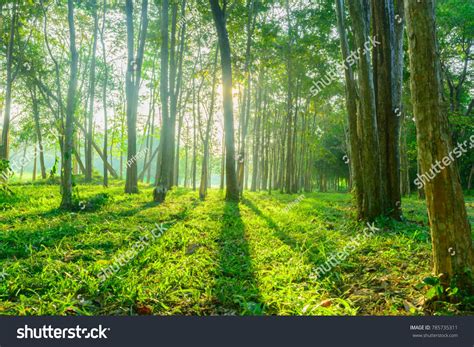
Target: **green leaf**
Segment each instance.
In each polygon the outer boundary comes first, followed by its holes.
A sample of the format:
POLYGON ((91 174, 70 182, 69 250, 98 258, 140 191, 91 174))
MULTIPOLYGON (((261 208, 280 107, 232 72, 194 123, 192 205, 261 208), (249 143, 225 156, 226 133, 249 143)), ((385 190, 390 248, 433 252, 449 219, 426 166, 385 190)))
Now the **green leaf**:
POLYGON ((431 287, 433 288, 430 288, 426 294, 426 297, 429 299, 431 299, 435 297, 437 292, 436 287, 431 287))
POLYGON ((425 277, 427 278, 423 279, 423 282, 429 285, 434 286, 438 284, 439 284, 439 278, 435 277, 425 277))

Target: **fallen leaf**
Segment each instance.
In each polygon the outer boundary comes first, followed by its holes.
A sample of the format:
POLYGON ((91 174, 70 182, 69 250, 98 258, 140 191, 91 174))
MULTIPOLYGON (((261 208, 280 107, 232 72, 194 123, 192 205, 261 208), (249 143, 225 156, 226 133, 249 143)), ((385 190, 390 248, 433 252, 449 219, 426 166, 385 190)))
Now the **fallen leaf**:
POLYGON ((332 300, 331 299, 328 299, 323 301, 319 304, 321 307, 330 307, 332 303, 332 300))
POLYGON ((152 313, 152 308, 150 306, 146 305, 144 305, 138 304, 136 308, 137 313, 140 315, 151 315, 152 313))

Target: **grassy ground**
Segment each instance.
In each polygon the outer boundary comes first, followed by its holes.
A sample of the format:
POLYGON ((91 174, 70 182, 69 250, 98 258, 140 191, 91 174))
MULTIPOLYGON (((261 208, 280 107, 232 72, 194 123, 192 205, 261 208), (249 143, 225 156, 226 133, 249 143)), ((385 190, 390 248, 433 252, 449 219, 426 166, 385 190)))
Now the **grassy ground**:
MULTIPOLYGON (((111 188, 104 189, 96 185, 80 185, 79 201, 83 201, 74 213, 57 210, 60 199, 58 187, 45 185, 15 185, 16 198, 0 200, 0 315, 135 315, 140 314, 177 315, 380 315, 473 314, 472 298, 465 298, 461 304, 441 304, 434 312, 422 309, 429 287, 421 281, 430 274, 430 240, 424 203, 414 198, 402 201, 407 221, 400 223, 380 219, 374 225, 381 230, 356 240, 364 228, 363 224, 354 222, 349 195, 311 193, 304 196, 246 192, 244 200, 239 204, 224 202, 222 192, 213 189, 204 203, 197 198, 197 192, 183 189, 172 190, 165 203, 159 206, 151 203, 151 189, 142 185, 140 194, 131 196, 123 194, 123 183, 115 182, 111 188), (344 260, 319 277, 316 269, 348 245, 352 245, 344 260), (102 283, 99 278, 101 270, 114 265, 117 271, 102 283), (156 223, 163 223, 167 231, 153 239, 150 235, 156 223), (120 265, 117 259, 127 253, 130 259, 120 265)), ((467 202, 470 219, 474 222, 474 201, 471 197, 467 202)))

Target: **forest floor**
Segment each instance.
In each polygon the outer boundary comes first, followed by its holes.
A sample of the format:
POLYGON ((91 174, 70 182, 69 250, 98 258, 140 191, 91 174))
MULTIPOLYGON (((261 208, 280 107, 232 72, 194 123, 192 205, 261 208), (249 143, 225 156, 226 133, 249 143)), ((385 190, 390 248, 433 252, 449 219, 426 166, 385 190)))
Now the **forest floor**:
MULTIPOLYGON (((406 221, 400 222, 380 219, 373 224, 378 231, 363 234, 364 225, 355 221, 349 193, 309 193, 304 196, 245 192, 245 198, 238 204, 224 202, 222 191, 211 189, 207 201, 199 201, 197 192, 182 188, 171 190, 164 205, 151 203, 152 189, 142 184, 140 195, 123 194, 123 182, 114 181, 108 190, 96 185, 78 185, 78 210, 72 213, 58 210, 60 196, 58 187, 45 184, 13 185, 15 196, 0 201, 0 315, 275 315, 386 315, 473 314, 474 298, 463 298, 459 304, 440 303, 436 309, 427 310, 424 304, 433 289, 425 278, 430 276, 431 262, 429 231, 424 202, 413 197, 403 200, 406 221), (344 249, 346 254, 323 275, 316 270, 344 249), (104 281, 99 280, 101 270, 115 265, 115 271, 104 281), (158 233, 156 223, 163 226, 158 233)), ((474 198, 467 197, 469 220, 474 224, 474 198)))

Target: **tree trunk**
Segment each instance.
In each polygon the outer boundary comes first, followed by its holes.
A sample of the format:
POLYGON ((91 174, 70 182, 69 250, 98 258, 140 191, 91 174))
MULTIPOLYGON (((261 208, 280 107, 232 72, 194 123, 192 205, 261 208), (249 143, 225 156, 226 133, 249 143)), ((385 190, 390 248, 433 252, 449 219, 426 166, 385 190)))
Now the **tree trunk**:
POLYGON ((380 152, 382 203, 382 211, 395 219, 400 220, 401 214, 400 203, 401 199, 400 188, 400 159, 399 152, 400 118, 395 111, 395 108, 401 109, 401 88, 403 49, 403 24, 399 22, 398 26, 402 26, 402 31, 398 30, 397 43, 395 42, 394 11, 392 0, 372 0, 373 22, 373 30, 376 38, 381 43, 375 47, 373 56, 375 76, 374 82, 380 152))
POLYGON ((15 1, 13 8, 13 12, 11 24, 10 29, 9 40, 7 50, 7 59, 6 66, 7 72, 6 81, 5 104, 4 117, 3 124, 2 137, 0 149, 0 159, 9 159, 9 140, 10 118, 11 109, 12 89, 13 79, 12 75, 13 55, 13 51, 17 19, 17 4, 15 1))
POLYGON ((446 287, 453 283, 461 290, 474 291, 472 274, 474 270, 474 252, 472 242, 471 227, 468 219, 458 171, 456 163, 452 162, 452 147, 446 114, 442 107, 439 56, 437 50, 434 5, 434 0, 427 0, 420 2, 405 0, 405 8, 409 46, 410 68, 410 79, 414 112, 417 130, 418 153, 422 172, 426 173, 442 163, 446 166, 432 179, 425 183, 425 189, 431 232, 434 268, 435 275, 440 275, 442 285, 446 287), (451 162, 445 159, 450 158, 451 162))
POLYGON ((136 127, 139 90, 141 78, 141 72, 143 60, 146 37, 148 22, 148 0, 142 0, 141 18, 138 47, 135 57, 134 46, 133 0, 126 0, 127 36, 128 62, 126 76, 127 121, 128 138, 126 180, 125 192, 129 194, 138 193, 138 178, 136 154, 136 127))
POLYGON ((214 62, 214 68, 212 84, 211 97, 209 112, 204 142, 203 160, 202 163, 201 178, 199 192, 200 199, 203 200, 206 198, 209 181, 208 179, 210 175, 208 171, 210 160, 210 156, 209 151, 211 135, 211 126, 213 121, 214 105, 216 84, 217 74, 217 63, 218 53, 219 49, 216 47, 214 62))
POLYGON ((233 103, 232 88, 232 76, 231 53, 230 44, 226 26, 225 7, 222 10, 218 0, 209 0, 211 7, 218 37, 221 54, 222 75, 223 93, 224 121, 226 149, 226 200, 235 201, 239 201, 239 192, 237 183, 235 162, 234 135, 233 103))
POLYGON ((105 30, 106 20, 107 4, 107 0, 103 0, 103 15, 102 19, 101 40, 102 49, 103 57, 102 55, 104 66, 104 73, 103 90, 102 97, 104 117, 104 137, 103 158, 104 156, 103 164, 103 186, 108 188, 108 172, 107 165, 108 157, 107 159, 108 141, 108 128, 107 105, 107 90, 108 76, 107 55, 105 43, 105 30))
POLYGON ((62 180, 61 191, 62 195, 61 208, 70 209, 73 207, 72 185, 72 166, 73 144, 73 133, 74 117, 76 102, 77 76, 78 60, 78 54, 76 48, 75 38, 74 7, 73 0, 68 0, 68 14, 70 57, 70 72, 67 99, 66 114, 66 121, 64 135, 64 144, 62 154, 62 180))
POLYGON ((160 203, 164 201, 166 196, 167 191, 170 185, 169 181, 171 177, 169 177, 171 160, 170 156, 172 153, 169 147, 170 143, 169 138, 171 136, 170 131, 169 102, 169 64, 169 33, 169 0, 162 0, 161 5, 161 64, 160 89, 162 124, 160 139, 160 159, 159 172, 157 172, 157 178, 156 186, 153 193, 154 201, 160 203))
MULTIPOLYGON (((92 179, 93 167, 92 151, 94 108, 95 97, 96 59, 98 28, 97 0, 93 0, 91 3, 94 21, 93 42, 91 61, 89 80, 90 85, 89 100, 88 120, 88 124, 86 145, 86 154, 85 158, 86 166, 85 181, 89 183, 92 179)), ((106 150, 104 154, 106 155, 106 150)))
POLYGON ((362 141, 362 161, 363 164, 364 210, 363 218, 371 220, 382 214, 382 196, 380 184, 381 179, 379 145, 376 117, 376 112, 375 97, 373 75, 370 62, 370 54, 365 46, 369 40, 370 27, 369 18, 369 5, 368 0, 355 0, 348 3, 354 30, 357 49, 360 53, 358 58, 359 64, 359 78, 361 125, 362 135, 360 138, 362 141))
POLYGON ((36 134, 36 138, 38 143, 39 157, 41 171, 41 175, 42 179, 46 179, 46 171, 44 159, 44 151, 42 141, 41 127, 40 126, 39 117, 38 100, 36 96, 36 86, 34 85, 31 90, 32 104, 33 113, 35 125, 36 134))

